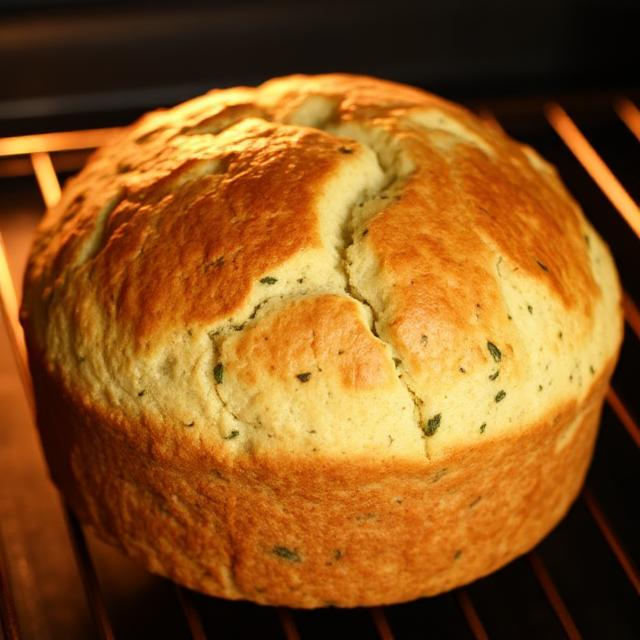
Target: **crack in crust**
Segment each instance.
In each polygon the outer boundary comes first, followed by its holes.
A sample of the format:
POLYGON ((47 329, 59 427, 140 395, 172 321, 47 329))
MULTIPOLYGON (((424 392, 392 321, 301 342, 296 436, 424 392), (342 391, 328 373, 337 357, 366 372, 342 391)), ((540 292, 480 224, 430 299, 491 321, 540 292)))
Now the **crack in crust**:
MULTIPOLYGON (((424 403, 408 380, 408 373, 404 368, 392 341, 381 336, 378 330, 379 313, 358 289, 354 276, 349 267, 348 251, 356 242, 356 236, 362 236, 362 229, 378 215, 399 198, 403 186, 411 175, 395 171, 392 165, 400 165, 399 157, 402 151, 397 150, 395 156, 390 162, 385 160, 381 152, 365 138, 366 134, 373 136, 374 131, 364 131, 364 135, 347 138, 365 147, 373 153, 384 176, 384 181, 377 190, 366 193, 350 207, 341 223, 340 239, 335 248, 339 256, 338 269, 345 281, 343 292, 367 309, 372 318, 369 328, 374 336, 388 347, 395 365, 399 382, 406 390, 414 407, 414 422, 423 435, 422 425, 425 419, 422 408, 424 403)), ((251 321, 256 319, 258 311, 277 296, 265 296, 254 305, 251 312, 238 322, 209 332, 214 351, 214 361, 219 362, 220 346, 217 341, 218 336, 222 338, 232 332, 242 332, 251 321)), ((345 138, 335 134, 336 130, 335 121, 326 118, 320 123, 312 123, 309 127, 332 135, 337 145, 344 142, 345 138)), ((238 423, 245 426, 260 426, 243 420, 231 410, 218 389, 218 385, 214 383, 216 394, 224 410, 238 423)), ((316 288, 297 295, 278 296, 283 299, 312 296, 322 292, 316 288)), ((191 136, 196 134, 190 130, 191 136)))
POLYGON ((370 328, 373 335, 390 349, 396 368, 398 379, 410 396, 414 407, 414 417, 416 425, 421 432, 424 419, 422 408, 424 402, 418 395, 407 379, 408 373, 403 369, 401 360, 392 341, 381 336, 379 329, 379 314, 372 304, 359 290, 353 274, 350 268, 351 264, 348 257, 348 251, 356 242, 356 236, 362 241, 364 228, 391 203, 397 198, 397 194, 408 179, 410 175, 399 175, 383 162, 383 158, 374 145, 369 144, 362 140, 356 140, 373 152, 385 176, 385 180, 383 184, 376 192, 369 194, 363 199, 352 206, 343 224, 342 236, 346 239, 343 246, 339 247, 340 255, 340 268, 346 280, 344 291, 347 295, 364 306, 370 311, 372 318, 370 328), (356 214, 359 209, 365 209, 369 203, 374 203, 384 195, 384 205, 380 207, 375 207, 374 212, 363 218, 356 224, 356 214))

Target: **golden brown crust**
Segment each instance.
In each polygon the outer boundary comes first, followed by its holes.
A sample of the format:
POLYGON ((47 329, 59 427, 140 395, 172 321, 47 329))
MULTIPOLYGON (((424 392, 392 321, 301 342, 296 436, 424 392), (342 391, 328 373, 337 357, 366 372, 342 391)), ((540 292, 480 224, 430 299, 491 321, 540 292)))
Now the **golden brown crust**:
POLYGON ((375 604, 435 593, 481 576, 532 546, 560 518, 578 490, 592 449, 599 410, 621 340, 620 288, 611 256, 549 166, 531 150, 488 127, 464 109, 420 90, 370 78, 332 74, 275 79, 259 87, 216 91, 167 111, 150 113, 97 153, 42 222, 29 260, 22 313, 36 386, 40 428, 54 479, 87 524, 154 570, 215 595, 296 606, 375 604))
POLYGON ((295 381, 308 383, 313 376, 323 372, 328 368, 335 368, 343 389, 378 389, 382 392, 396 377, 395 372, 389 368, 389 361, 383 344, 375 339, 368 328, 361 321, 356 303, 350 299, 333 295, 326 295, 295 301, 275 316, 243 332, 238 344, 230 356, 231 366, 239 368, 238 378, 248 386, 256 383, 256 362, 267 363, 272 375, 280 379, 283 383, 295 381))
POLYGON ((396 464, 374 463, 361 458, 345 464, 331 460, 290 457, 222 460, 187 439, 179 451, 146 450, 122 435, 110 417, 81 410, 76 400, 69 402, 37 365, 34 369, 39 406, 51 408, 39 420, 53 477, 82 519, 104 539, 116 545, 151 569, 190 587, 221 597, 300 607, 373 605, 407 600, 444 591, 483 576, 534 546, 562 517, 580 489, 591 456, 613 359, 595 382, 581 406, 571 404, 551 410, 545 420, 529 427, 525 434, 462 448, 435 462, 396 464), (565 431, 573 435, 559 451, 565 431), (61 414, 70 418, 61 424, 56 418, 61 414))

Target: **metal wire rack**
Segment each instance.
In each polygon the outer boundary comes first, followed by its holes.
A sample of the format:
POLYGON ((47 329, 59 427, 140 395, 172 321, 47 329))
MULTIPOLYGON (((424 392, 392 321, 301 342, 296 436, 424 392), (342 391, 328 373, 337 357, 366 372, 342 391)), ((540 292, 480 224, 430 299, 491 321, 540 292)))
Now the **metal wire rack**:
MULTIPOLYGON (((635 561, 640 541, 636 492, 640 430, 629 402, 637 402, 638 364, 640 360, 640 313, 634 301, 638 294, 636 257, 640 235, 640 212, 636 203, 640 186, 637 173, 638 148, 632 136, 640 140, 640 111, 630 99, 621 98, 609 104, 601 118, 615 122, 616 135, 626 151, 606 159, 618 170, 614 172, 561 105, 549 102, 537 116, 546 123, 529 141, 560 168, 565 180, 584 205, 587 214, 612 247, 623 276, 626 337, 620 365, 610 389, 595 461, 582 495, 564 522, 538 548, 493 576, 449 594, 402 605, 365 609, 307 612, 226 602, 198 594, 147 575, 144 589, 163 592, 160 596, 129 599, 125 614, 116 592, 132 575, 139 584, 141 571, 108 554, 91 538, 46 482, 44 464, 35 440, 21 446, 33 449, 26 462, 37 476, 41 494, 32 499, 50 503, 50 523, 39 513, 36 519, 58 530, 58 536, 28 532, 30 551, 23 539, 25 524, 16 527, 15 522, 26 517, 0 493, 0 639, 75 637, 123 638, 152 636, 181 638, 282 637, 289 639, 324 637, 369 637, 387 640, 424 637, 525 638, 640 637, 640 576, 635 561), (51 554, 64 556, 56 563, 49 562, 46 569, 33 568, 40 562, 34 549, 52 542, 51 554), (67 614, 53 615, 46 610, 63 602, 67 614), (125 578, 114 581, 110 563, 116 564, 125 578), (65 542, 74 552, 76 570, 69 566, 70 555, 64 551, 65 542), (627 191, 615 173, 631 176, 627 191), (80 597, 74 588, 64 591, 74 581, 82 585, 80 597), (152 612, 142 610, 150 601, 152 612)), ((60 196, 59 174, 77 170, 88 152, 112 136, 114 129, 94 129, 0 139, 0 179, 27 180, 35 176, 43 202, 50 207, 60 196)), ((25 426, 34 417, 23 336, 17 318, 17 298, 14 283, 20 271, 15 232, 6 248, 0 235, 0 289, 4 321, 15 364, 7 379, 0 374, 0 392, 14 403, 17 418, 9 421, 25 426)), ((486 107, 478 112, 493 127, 503 126, 486 107)), ((0 427, 0 455, 12 444, 0 427)), ((22 232, 21 242, 31 234, 33 224, 22 232)), ((20 473, 6 479, 18 483, 20 473)))

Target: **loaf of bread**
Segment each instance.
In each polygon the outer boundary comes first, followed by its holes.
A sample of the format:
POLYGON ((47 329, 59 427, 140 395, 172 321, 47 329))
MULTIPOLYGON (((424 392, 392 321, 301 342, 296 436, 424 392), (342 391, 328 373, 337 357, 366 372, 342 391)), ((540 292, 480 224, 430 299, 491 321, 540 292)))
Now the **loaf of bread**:
POLYGON ((39 427, 52 477, 83 523, 150 569, 196 590, 226 598, 300 607, 374 605, 439 593, 483 576, 533 547, 562 517, 580 490, 591 455, 603 400, 622 339, 620 288, 611 256, 547 161, 464 109, 420 90, 372 78, 334 75, 277 78, 258 87, 215 91, 172 109, 150 113, 96 153, 39 225, 26 273, 22 314, 34 383, 39 427))

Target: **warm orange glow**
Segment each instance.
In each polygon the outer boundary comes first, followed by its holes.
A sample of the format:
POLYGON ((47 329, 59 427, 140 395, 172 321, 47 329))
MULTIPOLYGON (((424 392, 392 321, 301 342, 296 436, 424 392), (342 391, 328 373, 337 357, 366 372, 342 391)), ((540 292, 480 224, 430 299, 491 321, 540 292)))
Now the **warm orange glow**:
POLYGON ((112 138, 121 129, 115 128, 98 129, 74 131, 10 137, 0 139, 0 156, 27 155, 35 153, 40 153, 94 148, 102 145, 112 138))
POLYGON ((467 592, 464 588, 462 588, 457 590, 458 601, 469 627, 472 632, 475 639, 478 640, 488 640, 488 636, 483 626, 475 608, 467 592))
POLYGON ((280 606, 277 611, 283 631, 284 631, 286 640, 300 640, 300 636, 290 611, 280 606))
POLYGON ((500 123, 491 111, 484 109, 480 109, 477 113, 478 117, 489 127, 499 132, 504 133, 504 130, 500 123))
POLYGON ((94 563, 89 551, 88 545, 81 525, 74 513, 67 504, 63 502, 63 511, 77 566, 90 610, 100 638, 104 640, 115 640, 115 638, 102 591, 97 575, 94 563))
POLYGON ((385 615, 384 610, 380 607, 373 607, 369 609, 380 640, 394 640, 394 637, 385 615))
POLYGON ((624 549, 618 537, 609 523, 598 502, 588 489, 583 489, 583 497, 587 506, 600 530, 633 586, 638 594, 640 594, 640 576, 637 569, 629 556, 624 549))
POLYGON ((193 640, 206 640, 206 635, 198 612, 192 601, 191 593, 186 589, 175 584, 175 590, 184 615, 187 621, 188 626, 193 640))
POLYGON ((640 210, 631 197, 564 110, 558 104, 551 104, 546 107, 545 112, 548 121, 603 192, 639 237, 640 237, 640 210))
POLYGON ((625 291, 623 294, 623 299, 622 301, 625 319, 636 335, 640 340, 640 312, 630 295, 625 291))
POLYGON ((33 409, 33 403, 30 378, 28 370, 25 341, 23 332, 19 322, 18 301, 7 258, 3 237, 0 232, 0 306, 7 330, 9 339, 20 378, 31 409, 33 409))
POLYGON ((572 640, 578 640, 582 637, 573 620, 550 575, 542 560, 534 550, 528 556, 535 575, 563 627, 568 638, 572 640))
POLYGON ((627 99, 622 99, 615 104, 615 109, 619 116, 627 126, 634 134, 640 142, 640 111, 633 102, 627 99))
POLYGON ((36 178, 44 201, 48 208, 53 206, 59 201, 61 194, 60 184, 51 160, 50 153, 42 152, 40 153, 35 153, 31 155, 31 160, 36 178))
POLYGON ((609 404, 637 446, 640 447, 640 429, 631 415, 626 408, 613 388, 610 387, 606 397, 609 404))

